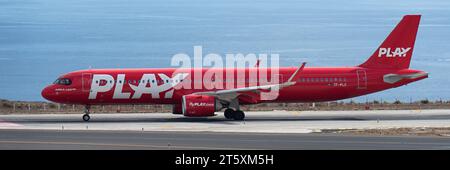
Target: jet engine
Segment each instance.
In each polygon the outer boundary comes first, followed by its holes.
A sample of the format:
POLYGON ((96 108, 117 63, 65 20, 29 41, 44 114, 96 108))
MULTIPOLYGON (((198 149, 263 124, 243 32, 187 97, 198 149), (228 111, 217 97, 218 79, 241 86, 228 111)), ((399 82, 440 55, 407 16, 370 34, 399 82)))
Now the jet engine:
POLYGON ((193 117, 199 117, 214 116, 214 112, 220 110, 221 106, 221 104, 216 100, 214 96, 200 95, 190 94, 192 95, 186 95, 182 97, 182 112, 184 116, 193 117))

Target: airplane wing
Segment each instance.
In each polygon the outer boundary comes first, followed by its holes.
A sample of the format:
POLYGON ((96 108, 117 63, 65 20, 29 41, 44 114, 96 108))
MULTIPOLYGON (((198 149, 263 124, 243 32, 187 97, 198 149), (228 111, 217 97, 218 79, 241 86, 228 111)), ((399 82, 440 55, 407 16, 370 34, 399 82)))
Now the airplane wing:
POLYGON ((241 95, 244 95, 253 96, 248 94, 252 92, 257 94, 264 90, 281 89, 285 87, 291 86, 295 84, 300 75, 300 73, 303 69, 306 63, 305 61, 291 76, 288 80, 288 81, 278 84, 268 85, 258 86, 244 87, 242 88, 230 89, 213 91, 199 92, 193 94, 201 95, 205 95, 214 96, 219 99, 222 100, 232 102, 230 101, 234 99, 241 95))

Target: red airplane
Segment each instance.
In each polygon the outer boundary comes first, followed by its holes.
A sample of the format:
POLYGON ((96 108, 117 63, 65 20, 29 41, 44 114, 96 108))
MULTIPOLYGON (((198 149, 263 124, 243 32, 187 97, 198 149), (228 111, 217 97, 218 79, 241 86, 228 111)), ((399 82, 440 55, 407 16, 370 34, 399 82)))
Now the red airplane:
MULTIPOLYGON (((263 84, 258 81, 252 85, 251 79, 237 80, 234 75, 231 80, 226 78, 220 83, 244 81, 245 86, 232 88, 205 88, 202 81, 191 80, 190 76, 197 72, 204 74, 209 69, 205 68, 180 69, 174 68, 133 69, 92 69, 76 71, 62 75, 52 84, 43 89, 42 95, 45 99, 59 103, 85 105, 85 113, 82 118, 86 121, 90 120, 89 111, 90 105, 113 104, 168 104, 173 105, 173 113, 191 117, 199 117, 214 116, 216 111, 224 110, 224 116, 228 119, 243 120, 245 116, 244 112, 240 110, 239 105, 254 104, 265 102, 310 102, 331 101, 355 97, 405 85, 428 77, 428 73, 418 70, 409 69, 409 67, 420 20, 420 15, 406 15, 367 61, 357 66, 349 67, 305 67, 305 62, 299 67, 285 67, 279 68, 279 83, 273 84, 263 84), (274 89, 278 90, 277 96, 270 100, 263 100, 260 94, 274 89), (183 82, 193 87, 200 84, 200 88, 178 88, 183 82), (177 70, 186 74, 173 74, 177 70)), ((241 73, 248 75, 253 71, 260 71, 259 60, 254 68, 224 68, 218 71, 224 73, 231 71, 235 75, 241 73)), ((269 67, 267 75, 272 71, 269 67)))

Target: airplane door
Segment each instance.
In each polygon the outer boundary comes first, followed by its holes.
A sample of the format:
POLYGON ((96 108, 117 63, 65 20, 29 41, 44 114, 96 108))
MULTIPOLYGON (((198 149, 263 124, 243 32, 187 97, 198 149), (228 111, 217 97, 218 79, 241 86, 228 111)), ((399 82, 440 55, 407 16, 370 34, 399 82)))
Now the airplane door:
POLYGON ((357 70, 357 83, 358 81, 357 85, 357 89, 366 89, 367 87, 367 80, 366 71, 364 70, 357 70))
POLYGON ((90 90, 92 79, 92 73, 82 73, 82 91, 85 92, 89 92, 90 90))

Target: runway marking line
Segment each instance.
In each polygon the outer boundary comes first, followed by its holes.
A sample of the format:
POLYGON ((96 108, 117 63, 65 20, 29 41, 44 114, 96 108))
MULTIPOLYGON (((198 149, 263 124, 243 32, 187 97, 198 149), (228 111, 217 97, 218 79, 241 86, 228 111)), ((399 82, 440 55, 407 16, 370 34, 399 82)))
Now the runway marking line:
POLYGON ((16 123, 14 123, 5 121, 1 119, 0 120, 0 127, 13 127, 24 126, 16 123))
POLYGON ((171 145, 169 146, 163 145, 165 146, 159 145, 148 145, 128 144, 117 144, 97 143, 76 142, 62 142, 42 141, 0 141, 0 143, 11 144, 46 144, 67 145, 84 145, 99 146, 103 146, 124 147, 136 147, 155 148, 176 149, 184 149, 207 149, 211 150, 215 149, 228 150, 242 150, 245 148, 229 148, 211 147, 207 147, 187 146, 175 146, 171 145))

